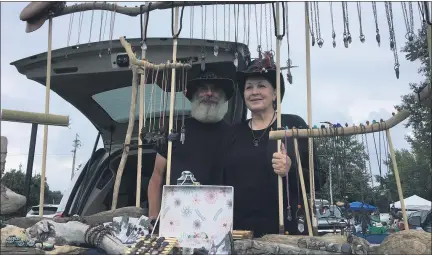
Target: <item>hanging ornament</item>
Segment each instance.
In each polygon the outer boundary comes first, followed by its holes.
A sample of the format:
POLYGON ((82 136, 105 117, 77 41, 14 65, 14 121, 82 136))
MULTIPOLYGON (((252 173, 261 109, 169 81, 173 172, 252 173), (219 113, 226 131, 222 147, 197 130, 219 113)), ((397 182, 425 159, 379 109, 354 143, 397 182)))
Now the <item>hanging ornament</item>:
POLYGON ((214 48, 214 56, 217 57, 219 52, 219 48, 215 43, 214 48))
POLYGON ((203 71, 204 73, 205 69, 205 61, 206 55, 204 51, 202 51, 201 54, 201 71, 203 71))
POLYGON ((238 52, 235 52, 234 62, 233 60, 233 62, 235 67, 238 68, 238 52))
POLYGON ((330 10, 331 16, 332 32, 332 40, 333 38, 332 44, 334 49, 336 46, 336 39, 335 41, 336 35, 334 27, 334 20, 333 9, 332 2, 330 2, 330 10))
POLYGON ((374 18, 376 30, 376 40, 378 44, 378 46, 380 46, 380 42, 381 40, 379 31, 377 15, 376 3, 374 0, 372 3, 372 6, 374 18))

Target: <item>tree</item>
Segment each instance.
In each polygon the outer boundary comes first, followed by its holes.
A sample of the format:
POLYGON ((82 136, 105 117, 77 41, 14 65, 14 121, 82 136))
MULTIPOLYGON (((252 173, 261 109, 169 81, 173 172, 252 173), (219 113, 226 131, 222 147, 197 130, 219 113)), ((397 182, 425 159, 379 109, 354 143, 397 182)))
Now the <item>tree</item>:
MULTIPOLYGON (((398 171, 400 176, 403 195, 405 198, 413 195, 417 195, 429 200, 431 199, 430 188, 430 176, 424 176, 422 169, 424 169, 425 159, 416 157, 415 154, 406 149, 395 151, 396 160, 398 167, 398 171)), ((386 192, 390 202, 400 201, 399 200, 392 162, 390 158, 386 162, 389 166, 390 170, 386 176, 384 176, 380 186, 380 192, 386 192)))
MULTIPOLYGON (((316 139, 317 154, 319 158, 318 171, 326 171, 328 178, 332 178, 332 184, 333 198, 334 202, 339 201, 345 201, 344 197, 347 196, 349 201, 363 201, 369 203, 373 201, 373 194, 368 183, 371 179, 368 169, 367 161, 369 158, 365 150, 365 146, 358 137, 352 136, 342 136, 331 138, 320 138, 316 139), (331 177, 329 173, 330 166, 332 170, 331 177)), ((328 200, 330 196, 330 183, 328 180, 317 196, 328 200)))
MULTIPOLYGON (((25 176, 24 172, 14 169, 9 170, 11 171, 6 172, 3 176, 1 180, 2 184, 4 185, 13 191, 19 194, 24 194, 24 188, 25 176)), ((32 177, 30 186, 29 203, 30 206, 34 206, 39 204, 39 197, 41 177, 39 173, 38 175, 32 177)), ((48 203, 53 203, 51 202, 59 203, 62 197, 61 191, 51 191, 45 179, 45 189, 44 200, 48 203)))
POLYGON ((432 116, 431 111, 431 107, 424 104, 419 104, 416 100, 415 93, 425 86, 431 86, 431 71, 430 60, 428 52, 427 31, 427 23, 420 28, 416 37, 412 42, 408 41, 402 50, 406 55, 406 59, 412 61, 420 61, 420 67, 418 72, 426 79, 418 83, 410 83, 409 85, 413 93, 402 96, 402 104, 397 107, 407 109, 411 112, 406 127, 412 127, 412 135, 407 135, 406 139, 409 143, 411 148, 411 152, 405 151, 399 151, 399 155, 396 160, 399 165, 403 166, 414 164, 407 169, 402 168, 402 172, 405 171, 405 176, 400 178, 406 183, 410 185, 403 185, 407 190, 406 194, 411 194, 411 191, 415 191, 420 197, 420 192, 426 198, 431 199, 432 186, 431 181, 432 164, 431 141, 431 120, 432 116), (412 152, 412 156, 407 155, 412 152))

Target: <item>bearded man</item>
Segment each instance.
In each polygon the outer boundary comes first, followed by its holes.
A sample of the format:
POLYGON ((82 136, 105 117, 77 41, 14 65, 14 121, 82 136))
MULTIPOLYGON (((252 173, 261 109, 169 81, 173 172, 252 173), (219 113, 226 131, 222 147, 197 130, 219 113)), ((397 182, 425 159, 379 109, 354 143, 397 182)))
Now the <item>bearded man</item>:
MULTIPOLYGON (((228 100, 232 97, 234 89, 234 84, 233 80, 216 76, 214 73, 207 71, 197 78, 188 81, 187 87, 185 95, 191 101, 191 118, 185 119, 185 139, 183 144, 178 138, 172 142, 171 173, 171 180, 169 185, 173 185, 177 184, 177 180, 183 171, 189 171, 193 173, 197 181, 204 185, 216 185, 218 180, 220 180, 220 166, 222 151, 223 139, 230 126, 226 123, 223 119, 228 109, 228 100)), ((157 152, 154 165, 154 169, 148 187, 149 217, 155 219, 159 213, 161 201, 162 186, 165 180, 165 176, 167 161, 167 144, 154 148, 157 152)))

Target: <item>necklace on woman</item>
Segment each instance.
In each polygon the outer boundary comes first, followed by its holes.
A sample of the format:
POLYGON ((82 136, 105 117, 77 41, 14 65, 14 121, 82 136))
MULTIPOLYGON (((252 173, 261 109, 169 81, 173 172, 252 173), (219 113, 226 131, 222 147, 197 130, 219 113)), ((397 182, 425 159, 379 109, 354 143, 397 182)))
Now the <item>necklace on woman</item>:
POLYGON ((257 138, 256 136, 255 138, 254 131, 252 125, 252 120, 254 119, 251 119, 249 123, 250 123, 250 126, 253 139, 253 144, 256 148, 257 147, 259 146, 259 143, 262 138, 266 133, 266 132, 271 125, 272 125, 274 117, 275 117, 276 113, 275 111, 272 118, 270 121, 270 122, 264 131, 261 135, 261 136, 257 138))

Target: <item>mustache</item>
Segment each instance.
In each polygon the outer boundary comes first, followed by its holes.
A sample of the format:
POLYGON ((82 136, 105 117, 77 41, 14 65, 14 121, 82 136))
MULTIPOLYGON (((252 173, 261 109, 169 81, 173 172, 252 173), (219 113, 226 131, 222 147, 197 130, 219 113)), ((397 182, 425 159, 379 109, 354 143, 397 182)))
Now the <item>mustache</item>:
POLYGON ((198 101, 202 102, 200 103, 205 102, 217 103, 221 100, 217 97, 211 96, 205 96, 199 99, 201 100, 198 101))

